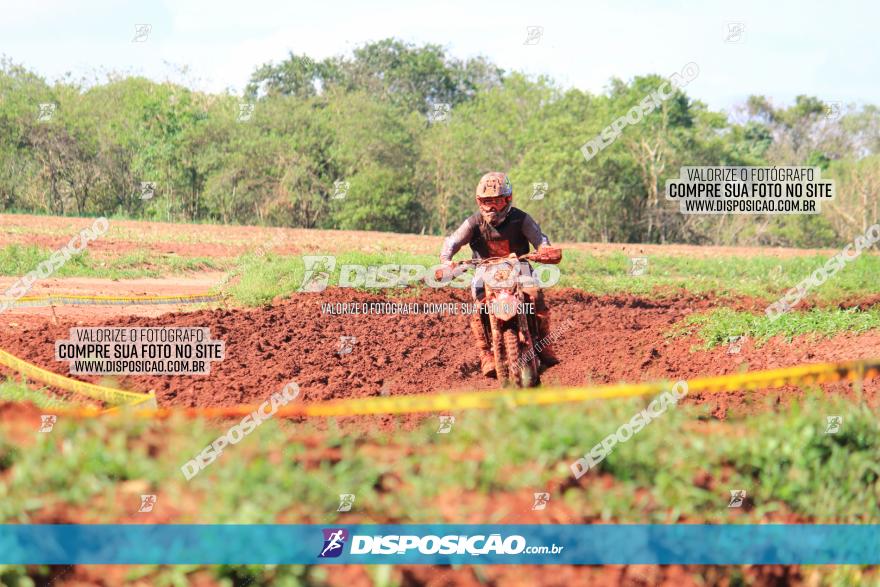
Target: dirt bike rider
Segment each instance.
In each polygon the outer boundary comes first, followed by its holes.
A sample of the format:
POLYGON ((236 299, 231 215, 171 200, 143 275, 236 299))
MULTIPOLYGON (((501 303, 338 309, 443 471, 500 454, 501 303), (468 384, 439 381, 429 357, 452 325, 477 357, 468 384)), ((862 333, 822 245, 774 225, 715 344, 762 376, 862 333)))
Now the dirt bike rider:
MULTIPOLYGON (((506 174, 501 172, 489 172, 481 178, 476 189, 476 201, 480 210, 464 221, 460 226, 445 242, 440 254, 440 260, 444 267, 436 271, 438 280, 444 275, 450 275, 455 266, 452 258, 466 243, 471 247, 473 259, 528 254, 530 242, 538 251, 536 260, 540 262, 558 263, 561 256, 561 250, 552 246, 534 219, 522 210, 512 207, 512 186, 506 174)), ((495 371, 494 357, 485 338, 479 312, 470 315, 470 328, 480 354, 481 373, 486 376, 492 376, 495 371)), ((550 329, 550 312, 540 287, 534 303, 538 329, 538 339, 547 342, 550 329)), ((473 277, 472 294, 476 302, 482 303, 485 298, 483 275, 479 268, 473 277)), ((559 360, 550 344, 545 344, 538 354, 543 364, 548 366, 557 364, 559 360)))

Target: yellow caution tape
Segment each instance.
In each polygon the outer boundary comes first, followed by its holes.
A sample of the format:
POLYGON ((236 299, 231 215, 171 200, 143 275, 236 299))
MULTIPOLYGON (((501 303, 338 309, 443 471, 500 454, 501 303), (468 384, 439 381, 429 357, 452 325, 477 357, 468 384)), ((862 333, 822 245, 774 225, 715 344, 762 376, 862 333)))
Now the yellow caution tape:
MULTIPOLYGON (((87 383, 64 377, 31 364, 0 349, 0 363, 18 371, 32 379, 66 390, 115 405, 136 405, 149 403, 153 408, 157 407, 154 395, 131 392, 87 383)), ((220 301, 224 298, 218 294, 201 294, 162 296, 117 296, 71 295, 57 295, 25 296, 9 302, 12 307, 26 307, 56 305, 131 305, 204 303, 220 301)))
POLYGON ((153 395, 120 390, 108 387, 87 383, 69 378, 44 369, 23 360, 5 351, 0 348, 0 364, 15 370, 32 379, 54 387, 82 395, 114 405, 127 404, 139 404, 155 398, 153 395))
MULTIPOLYGON (((278 415, 335 416, 347 416, 377 414, 398 414, 475 409, 488 409, 505 406, 545 405, 648 395, 671 389, 671 382, 658 381, 649 383, 591 386, 448 393, 437 395, 422 395, 341 400, 281 408, 278 415)), ((687 381, 689 394, 729 392, 740 390, 780 387, 787 385, 829 382, 850 379, 854 380, 875 377, 880 373, 880 359, 807 365, 747 373, 698 378, 687 381)))
MULTIPOLYGON (((276 416, 341 417, 386 414, 401 414, 454 411, 530 405, 545 405, 656 394, 672 388, 670 381, 658 381, 648 383, 574 387, 458 392, 441 394, 347 399, 280 407, 276 416)), ((803 365, 755 372, 698 378, 687 381, 689 395, 701 393, 716 393, 779 387, 787 385, 822 383, 845 380, 859 381, 880 376, 880 358, 845 362, 803 365)), ((199 418, 242 417, 257 409, 256 404, 225 407, 183 408, 168 407, 151 410, 134 410, 135 415, 150 418, 164 418, 176 414, 199 418)), ((96 410, 67 410, 70 415, 85 417, 97 415, 96 410)))
POLYGON ((53 295, 29 296, 24 296, 15 300, 8 300, 11 307, 28 307, 54 305, 140 305, 163 304, 185 304, 214 302, 223 300, 223 296, 218 294, 203 294, 160 296, 106 296, 84 295, 53 295))
POLYGON ((150 394, 143 394, 144 397, 130 403, 115 406, 115 407, 102 411, 97 410, 94 408, 86 408, 87 411, 104 414, 110 414, 117 413, 125 409, 129 409, 135 406, 141 406, 141 409, 151 409, 156 410, 158 406, 155 395, 151 392, 150 394))

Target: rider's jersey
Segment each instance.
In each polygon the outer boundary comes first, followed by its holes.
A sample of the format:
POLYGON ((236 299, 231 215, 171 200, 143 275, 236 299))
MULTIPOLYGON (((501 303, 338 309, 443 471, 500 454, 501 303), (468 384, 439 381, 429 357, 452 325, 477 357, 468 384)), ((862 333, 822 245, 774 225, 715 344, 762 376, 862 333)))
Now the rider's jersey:
POLYGON ((450 262, 452 258, 465 244, 469 244, 475 259, 506 256, 512 253, 523 255, 529 253, 529 243, 537 249, 541 245, 550 245, 548 237, 542 233, 540 227, 532 217, 520 209, 512 208, 504 221, 497 226, 493 226, 484 221, 479 212, 466 219, 460 226, 444 243, 440 256, 442 262, 450 262))

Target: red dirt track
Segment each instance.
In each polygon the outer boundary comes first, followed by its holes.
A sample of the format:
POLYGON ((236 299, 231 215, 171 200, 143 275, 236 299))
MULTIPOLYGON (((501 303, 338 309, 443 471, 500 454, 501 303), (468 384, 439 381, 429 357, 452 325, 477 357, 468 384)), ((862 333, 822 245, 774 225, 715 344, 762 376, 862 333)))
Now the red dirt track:
MULTIPOLYGON (((160 406, 225 406, 262 402, 291 379, 298 381, 305 402, 380 395, 384 387, 391 396, 459 389, 492 389, 498 382, 481 377, 464 315, 413 314, 405 315, 323 315, 321 303, 386 301, 386 297, 345 289, 330 289, 319 294, 296 294, 271 306, 255 309, 219 309, 165 314, 159 317, 123 316, 72 321, 62 315, 57 325, 26 321, 0 335, 0 347, 39 366, 66 375, 66 363, 54 361, 54 341, 67 337, 70 326, 208 326, 213 337, 226 341, 226 359, 213 363, 210 376, 132 376, 119 378, 121 388, 139 391, 155 390, 160 406), (351 354, 338 354, 340 336, 358 337, 351 354)), ((542 374, 543 384, 574 385, 676 379, 810 363, 872 357, 880 350, 880 335, 873 333, 791 341, 774 339, 758 349, 748 340, 739 354, 728 354, 726 346, 707 351, 691 349, 702 342, 693 336, 669 339, 666 335, 676 323, 690 313, 723 305, 759 311, 758 304, 749 300, 728 300, 684 294, 661 300, 647 300, 632 295, 596 296, 573 290, 560 290, 547 293, 556 328, 571 319, 573 326, 565 330, 557 342, 557 352, 564 361, 542 374)), ((762 396, 784 402, 800 393, 796 388, 690 397, 685 401, 710 404, 714 417, 763 409, 762 396)), ((423 292, 416 300, 422 303, 469 302, 466 292, 446 290, 423 292)), ((867 382, 864 393, 870 404, 877 404, 878 383, 867 382)), ((827 392, 852 393, 847 384, 825 385, 827 392)), ((97 376, 81 378, 97 383, 97 376)))

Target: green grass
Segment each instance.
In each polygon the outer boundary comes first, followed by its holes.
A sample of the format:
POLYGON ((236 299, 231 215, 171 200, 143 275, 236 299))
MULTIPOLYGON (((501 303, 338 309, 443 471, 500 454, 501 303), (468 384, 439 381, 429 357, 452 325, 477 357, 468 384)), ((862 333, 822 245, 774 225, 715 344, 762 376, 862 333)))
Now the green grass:
MULTIPOLYGON (((772 257, 695 259, 679 256, 650 256, 647 274, 639 276, 629 276, 629 258, 621 253, 598 256, 576 251, 567 251, 559 268, 561 275, 559 287, 571 287, 597 294, 629 293, 651 297, 666 296, 682 290, 697 294, 710 293, 720 296, 750 296, 772 301, 804 279, 828 259, 821 256, 780 259, 772 257)), ((249 253, 233 259, 221 259, 156 254, 145 250, 129 252, 111 259, 95 259, 88 250, 70 259, 55 273, 55 277, 98 277, 116 279, 156 277, 208 270, 236 272, 226 289, 238 303, 250 306, 266 303, 277 296, 290 294, 301 286, 304 269, 302 256, 256 255, 249 253)), ((808 299, 828 303, 880 293, 880 281, 874 278, 880 271, 880 256, 865 255, 847 265, 823 285, 810 291, 808 299)), ((336 269, 331 275, 330 286, 339 284, 339 267, 348 264, 375 266, 386 264, 418 264, 429 268, 437 263, 437 256, 402 253, 366 253, 350 252, 336 255, 336 269)), ((0 275, 21 276, 32 270, 54 252, 44 247, 13 245, 0 248, 0 275)), ((411 288, 424 286, 415 284, 409 288, 384 289, 391 297, 418 293, 411 288)), ((462 250, 456 258, 467 258, 470 252, 462 250)))
MULTIPOLYGON (((45 511, 66 512, 79 522, 85 514, 91 523, 112 523, 139 506, 138 493, 157 493, 160 502, 181 512, 178 523, 274 523, 282 516, 287 523, 334 523, 339 493, 354 493, 356 521, 409 523, 499 521, 490 515, 494 495, 516 495, 527 503, 533 492, 556 486, 550 503, 585 519, 632 523, 754 523, 792 514, 815 523, 880 523, 880 437, 876 415, 865 407, 809 391, 803 403, 725 422, 706 422, 706 407, 683 406, 670 409, 612 452, 597 468, 573 485, 569 465, 644 407, 650 398, 596 402, 550 407, 458 413, 452 432, 438 436, 436 416, 414 430, 401 429, 388 433, 341 431, 331 421, 325 431, 308 422, 267 421, 188 483, 178 468, 233 423, 174 420, 159 424, 121 418, 73 421, 60 418, 52 433, 41 434, 24 449, 0 434, 0 523, 28 523, 45 511), (746 489, 752 508, 734 516, 727 506, 730 489, 746 489), (843 428, 835 436, 823 433, 828 415, 843 416, 843 428), (451 519, 441 516, 439 500, 461 497, 451 519), (124 489, 130 482, 139 484, 136 491, 124 489), (302 437, 321 440, 303 444, 302 437)), ((322 584, 316 567, 209 567, 222 582, 252 577, 257 585, 322 584)), ((206 567, 162 568, 143 566, 131 568, 132 577, 151 577, 153 584, 184 584, 188 574, 206 567)))
MULTIPOLYGON (((559 287, 571 287, 597 294, 631 293, 650 297, 672 295, 683 290, 691 294, 708 293, 724 296, 753 296, 770 303, 824 262, 821 257, 796 258, 784 260, 764 257, 749 259, 690 259, 675 257, 650 257, 647 275, 629 276, 629 259, 621 254, 599 257, 576 252, 567 255, 560 267, 559 287)), ((706 349, 727 342, 729 336, 744 335, 763 342, 773 336, 791 337, 807 334, 830 336, 842 332, 861 332, 880 327, 880 310, 825 308, 790 312, 773 322, 764 315, 721 308, 713 311, 691 315, 669 333, 674 336, 697 331, 704 340, 706 349)), ((303 281, 304 265, 302 258, 269 254, 264 257, 248 256, 239 258, 234 278, 220 289, 245 306, 257 306, 297 291, 303 281)), ((810 292, 808 298, 829 304, 880 292, 880 281, 871 277, 880 273, 880 257, 863 256, 845 267, 826 283, 810 292)), ((431 268, 437 261, 431 256, 349 253, 336 256, 335 270, 330 273, 329 287, 340 284, 340 266, 352 264, 375 267, 384 264, 420 264, 431 268)), ((390 297, 416 295, 427 286, 372 289, 390 297)), ((357 290, 371 290, 360 286, 357 290)))
MULTIPOLYGON (((697 259, 667 256, 650 256, 647 274, 640 276, 629 276, 629 258, 622 254, 597 256, 575 251, 565 253, 559 268, 561 275, 559 287, 571 287, 598 294, 631 293, 653 297, 668 295, 682 289, 692 293, 711 293, 721 296, 750 296, 772 301, 802 280, 826 261, 822 256, 781 259, 769 257, 697 259)), ((227 290, 234 298, 245 305, 260 305, 279 295, 286 295, 297 290, 302 282, 304 266, 301 256, 280 257, 271 254, 261 258, 250 256, 240 257, 236 264, 240 269, 239 276, 227 290)), ((875 277, 880 271, 880 257, 864 255, 846 266, 823 285, 811 291, 809 299, 828 302, 880 293, 880 282, 875 277)), ((338 285, 340 278, 339 267, 348 264, 375 266, 386 264, 419 264, 429 267, 437 264, 437 258, 429 255, 345 253, 336 256, 336 268, 331 274, 329 286, 338 285)), ((392 295, 401 295, 403 288, 382 290, 392 295)), ((466 258, 469 254, 463 251, 456 258, 466 258)))
MULTIPOLYGON (((272 523, 283 513, 316 523, 334 521, 338 493, 356 493, 357 513, 371 519, 419 523, 442 521, 436 498, 447 492, 525 493, 571 477, 568 465, 643 408, 648 399, 595 402, 537 409, 506 409, 458 414, 451 434, 438 435, 436 416, 419 428, 380 435, 330 429, 318 433, 312 424, 270 420, 187 483, 178 468, 231 424, 175 421, 152 428, 144 421, 117 419, 71 421, 60 418, 52 433, 40 435, 25 451, 0 438, 0 461, 13 469, 8 483, 0 487, 0 523, 26 523, 36 512, 55 505, 85 506, 95 521, 113 522, 119 502, 113 498, 120 482, 137 480, 178 502, 199 504, 181 513, 186 523, 272 523), (321 436, 319 451, 299 443, 298 437, 321 436), (388 451, 364 453, 361 446, 368 442, 388 451), (338 457, 314 460, 327 451, 338 451, 338 457), (67 449, 58 450, 65 438, 73 443, 67 449), (485 443, 487 438, 505 441, 485 443)), ((559 498, 584 516, 636 523, 674 522, 683 518, 721 523, 729 520, 725 499, 728 488, 751 488, 755 506, 748 522, 778 511, 790 511, 819 522, 880 522, 880 466, 875 459, 880 447, 877 418, 868 408, 808 393, 808 399, 782 411, 769 411, 737 420, 705 423, 705 408, 684 406, 669 410, 611 453, 596 471, 588 472, 581 487, 569 487, 559 498), (826 415, 843 415, 844 425, 840 435, 823 434, 826 415), (693 481, 702 470, 723 483, 713 489, 698 488, 693 481), (615 479, 610 489, 594 482, 604 472, 615 479), (635 488, 649 490, 652 504, 638 501, 635 488)))
MULTIPOLYGON (((302 256, 281 256, 270 253, 262 257, 251 254, 240 257, 236 263, 235 276, 223 289, 239 303, 249 306, 255 306, 267 303, 279 295, 288 295, 298 290, 303 282, 305 266, 302 256)), ((350 276, 340 275, 340 268, 344 265, 377 266, 385 264, 415 264, 429 267, 438 264, 437 258, 429 255, 413 255, 405 253, 351 253, 335 255, 335 270, 330 273, 329 287, 337 286, 348 278, 350 283, 356 278, 354 274, 350 276)), ((405 295, 415 295, 418 288, 425 288, 423 283, 421 286, 405 288, 403 287, 380 290, 390 297, 405 295)), ((361 292, 371 288, 358 287, 361 292)))
POLYGON ((67 406, 67 403, 51 397, 47 394, 41 393, 39 389, 35 390, 30 388, 25 381, 17 381, 10 379, 0 383, 0 401, 29 402, 40 408, 47 408, 67 406))
MULTIPOLYGON (((641 276, 629 276, 629 258, 621 253, 604 256, 596 256, 574 251, 564 252, 561 285, 568 286, 599 294, 626 292, 638 294, 650 294, 656 291, 682 288, 691 293, 711 293, 722 296, 750 296, 770 300, 793 287, 825 263, 828 258, 820 256, 798 257, 783 259, 772 257, 724 257, 700 259, 681 256, 649 256, 647 273, 641 276)), ((880 293, 880 282, 875 277, 880 271, 880 256, 863 255, 858 259, 849 263, 824 284, 810 292, 810 299, 828 302, 858 296, 880 293)))
MULTIPOLYGON (((97 259, 87 250, 70 257, 51 277, 87 277, 117 279, 133 279, 208 270, 222 270, 232 266, 232 261, 227 259, 215 259, 208 257, 181 257, 174 255, 157 255, 145 250, 129 252, 117 257, 97 259)), ((26 246, 14 244, 0 248, 0 275, 21 277, 33 270, 53 254, 53 250, 32 245, 26 246)))
POLYGON ((872 329, 880 328, 880 309, 871 309, 864 311, 857 309, 822 309, 816 308, 803 312, 790 312, 782 315, 775 321, 770 320, 766 315, 732 310, 728 308, 720 308, 709 311, 693 314, 683 320, 671 330, 668 336, 673 337, 691 333, 697 333, 704 341, 704 350, 726 344, 730 336, 746 336, 755 340, 759 346, 774 336, 780 336, 789 341, 795 336, 808 335, 831 337, 842 332, 851 332, 860 333, 872 329))

